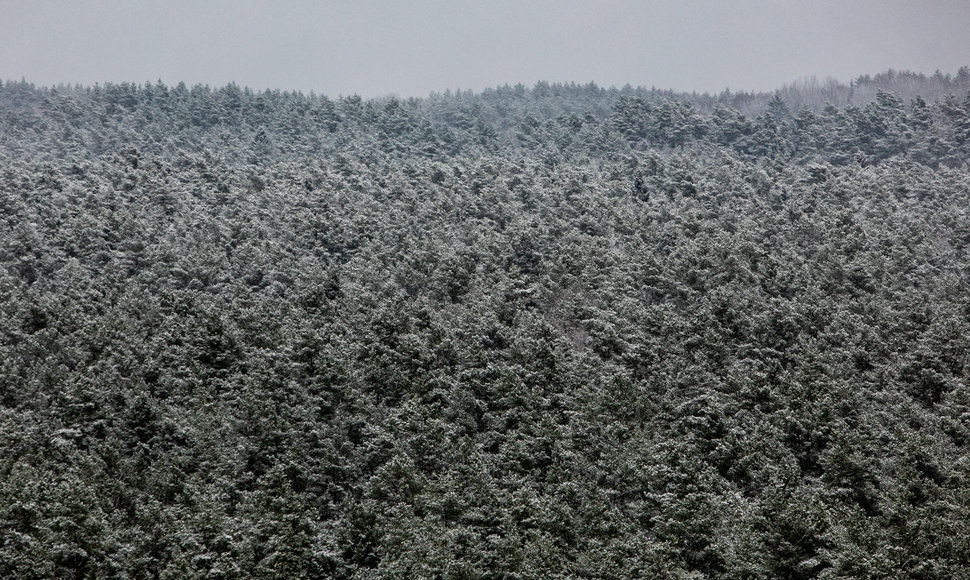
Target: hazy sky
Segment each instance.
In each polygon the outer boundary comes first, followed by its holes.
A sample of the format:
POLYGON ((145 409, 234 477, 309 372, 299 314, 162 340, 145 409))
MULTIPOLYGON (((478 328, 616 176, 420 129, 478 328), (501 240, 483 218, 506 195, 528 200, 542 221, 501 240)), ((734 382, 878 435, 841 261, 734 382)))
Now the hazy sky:
POLYGON ((308 0, 0 0, 0 79, 24 79, 39 85, 130 81, 222 85, 231 81, 257 89, 272 88, 313 91, 335 97, 342 94, 420 96, 449 89, 480 89, 501 84, 571 81, 717 92, 724 90, 771 90, 802 77, 832 77, 843 80, 888 69, 955 73, 960 66, 970 64, 970 0, 739 0, 735 1, 507 0, 312 1, 308 0))

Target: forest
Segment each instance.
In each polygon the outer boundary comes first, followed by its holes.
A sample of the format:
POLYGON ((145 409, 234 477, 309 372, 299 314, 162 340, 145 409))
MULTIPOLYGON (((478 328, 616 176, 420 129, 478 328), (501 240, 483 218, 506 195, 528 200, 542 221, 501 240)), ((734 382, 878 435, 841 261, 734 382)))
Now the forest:
POLYGON ((430 94, 427 98, 374 98, 157 83, 38 87, 22 80, 0 82, 0 578, 626 579, 970 578, 970 67, 953 75, 889 71, 849 82, 804 80, 770 93, 687 94, 648 88, 543 83, 430 94))

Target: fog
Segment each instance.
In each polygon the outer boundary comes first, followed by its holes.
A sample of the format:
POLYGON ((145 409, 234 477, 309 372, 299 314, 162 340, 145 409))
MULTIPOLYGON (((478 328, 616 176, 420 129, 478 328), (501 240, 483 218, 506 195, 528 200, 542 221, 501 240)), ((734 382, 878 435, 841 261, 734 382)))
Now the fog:
POLYGON ((99 0, 70 2, 40 1, 0 4, 0 77, 44 85, 128 81, 222 85, 231 81, 248 87, 310 91, 335 96, 343 94, 421 96, 434 92, 540 81, 644 86, 688 91, 771 90, 802 77, 847 79, 888 69, 953 73, 970 59, 970 35, 966 34, 970 3, 960 0, 931 2, 871 0, 795 2, 748 0, 731 2, 523 0, 474 1, 452 0, 321 2, 296 0, 227 2, 99 0))

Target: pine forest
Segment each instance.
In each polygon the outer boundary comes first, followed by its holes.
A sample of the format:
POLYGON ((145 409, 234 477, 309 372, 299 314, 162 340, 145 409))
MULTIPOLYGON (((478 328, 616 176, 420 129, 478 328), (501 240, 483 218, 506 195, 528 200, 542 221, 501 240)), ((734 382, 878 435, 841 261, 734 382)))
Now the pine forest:
POLYGON ((377 98, 159 83, 40 87, 21 80, 0 82, 0 578, 626 579, 970 578, 970 68, 953 75, 888 71, 849 82, 804 80, 768 93, 679 93, 648 88, 543 83, 431 94, 424 98, 377 98))

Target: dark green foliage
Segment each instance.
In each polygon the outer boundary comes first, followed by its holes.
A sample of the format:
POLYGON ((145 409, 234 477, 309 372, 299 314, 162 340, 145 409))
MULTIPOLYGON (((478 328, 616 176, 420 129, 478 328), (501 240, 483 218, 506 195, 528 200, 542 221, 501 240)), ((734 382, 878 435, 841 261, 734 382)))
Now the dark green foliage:
POLYGON ((871 101, 813 109, 804 94, 694 96, 547 83, 405 100, 320 97, 249 89, 151 85, 45 89, 7 81, 0 92, 0 578, 958 578, 970 576, 970 391, 967 386, 970 345, 970 191, 966 99, 898 97, 879 75, 853 86, 872 89, 871 101))

